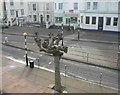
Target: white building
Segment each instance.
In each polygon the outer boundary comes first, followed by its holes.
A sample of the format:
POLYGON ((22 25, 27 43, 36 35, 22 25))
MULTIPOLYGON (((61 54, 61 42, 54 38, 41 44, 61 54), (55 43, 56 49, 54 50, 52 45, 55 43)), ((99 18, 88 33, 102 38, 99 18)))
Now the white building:
POLYGON ((61 23, 62 21, 64 25, 71 26, 78 26, 80 13, 80 10, 82 6, 80 6, 80 0, 55 0, 54 3, 54 15, 55 19, 54 17, 55 23, 55 25, 57 25, 61 23))
POLYGON ((99 0, 95 1, 97 0, 87 0, 85 1, 84 2, 84 7, 80 12, 80 28, 84 30, 90 30, 94 31, 92 30, 103 31, 111 31, 118 32, 118 25, 119 27, 118 22, 118 5, 120 6, 118 2, 118 0, 113 0, 115 1, 111 0, 107 1, 107 2, 99 0))
POLYGON ((4 0, 0 0, 0 20, 3 21, 5 19, 6 15, 5 3, 4 0))
POLYGON ((53 20, 53 12, 54 14, 53 5, 55 3, 51 2, 29 2, 28 5, 28 10, 29 8, 28 13, 30 22, 42 23, 42 24, 47 22, 51 22, 52 24, 53 20))
POLYGON ((5 0, 6 6, 7 20, 9 25, 11 25, 11 26, 16 24, 19 25, 22 23, 25 23, 27 19, 28 13, 28 5, 27 7, 28 3, 27 2, 23 2, 23 0, 16 0, 18 1, 12 0, 5 0))
POLYGON ((74 26, 79 27, 84 30, 107 31, 120 31, 117 29, 120 29, 119 26, 119 19, 120 11, 119 13, 120 7, 120 0, 79 0, 55 0, 47 2, 48 1, 44 1, 46 2, 39 0, 23 2, 23 0, 15 0, 18 2, 16 2, 13 0, 4 0, 6 1, 6 5, 7 21, 10 23, 7 23, 11 25, 15 24, 19 25, 21 22, 23 23, 28 21, 32 23, 47 23, 49 22, 51 24, 60 25, 62 21, 64 25, 69 26, 74 26))
POLYGON ((4 17, 3 16, 3 0, 0 0, 0 18, 4 17))

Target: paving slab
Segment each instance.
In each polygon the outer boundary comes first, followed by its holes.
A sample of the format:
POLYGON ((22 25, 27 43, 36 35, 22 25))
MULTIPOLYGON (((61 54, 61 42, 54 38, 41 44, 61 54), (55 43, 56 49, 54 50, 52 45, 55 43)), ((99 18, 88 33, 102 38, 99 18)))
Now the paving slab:
MULTIPOLYGON (((8 93, 51 93, 54 91, 48 87, 50 84, 54 84, 54 73, 46 71, 46 70, 35 68, 26 67, 25 64, 20 63, 3 57, 2 60, 2 64, 7 64, 2 66, 3 70, 2 73, 2 85, 3 91, 7 92, 8 93), (8 67, 9 71, 6 71, 6 70, 8 67), (6 69, 4 69, 5 67, 6 69), (12 69, 9 69, 10 68, 12 69)), ((89 83, 85 81, 81 80, 78 79, 73 77, 69 77, 61 75, 62 86, 63 84, 68 92, 69 93, 117 93, 117 90, 114 90, 110 88, 101 86, 96 84, 89 83), (65 81, 66 79, 66 83, 65 81)))

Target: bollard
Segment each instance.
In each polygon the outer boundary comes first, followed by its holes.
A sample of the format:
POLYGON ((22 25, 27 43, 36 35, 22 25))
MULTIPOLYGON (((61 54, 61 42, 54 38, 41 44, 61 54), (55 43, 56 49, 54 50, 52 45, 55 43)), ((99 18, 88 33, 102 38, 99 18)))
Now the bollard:
POLYGON ((29 64, 30 62, 30 68, 34 68, 34 61, 32 60, 30 60, 29 64))
POLYGON ((39 62, 39 58, 37 58, 38 62, 38 68, 39 70, 40 63, 39 62))
POLYGON ((87 53, 87 62, 88 64, 89 53, 87 53))
POLYGON ((65 88, 66 86, 66 71, 67 73, 66 69, 67 71, 67 66, 65 64, 65 88))
POLYGON ((80 39, 79 28, 78 30, 78 41, 80 39))
POLYGON ((102 77, 102 71, 100 74, 100 85, 101 87, 102 77))
POLYGON ((5 37, 5 43, 8 43, 8 37, 5 37))

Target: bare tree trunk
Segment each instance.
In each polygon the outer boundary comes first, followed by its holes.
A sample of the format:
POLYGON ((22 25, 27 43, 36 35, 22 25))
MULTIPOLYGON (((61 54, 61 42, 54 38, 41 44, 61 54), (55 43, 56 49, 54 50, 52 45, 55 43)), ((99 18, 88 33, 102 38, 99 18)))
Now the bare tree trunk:
POLYGON ((61 83, 60 70, 60 56, 58 55, 59 56, 54 56, 55 69, 55 90, 59 92, 61 89, 61 83))

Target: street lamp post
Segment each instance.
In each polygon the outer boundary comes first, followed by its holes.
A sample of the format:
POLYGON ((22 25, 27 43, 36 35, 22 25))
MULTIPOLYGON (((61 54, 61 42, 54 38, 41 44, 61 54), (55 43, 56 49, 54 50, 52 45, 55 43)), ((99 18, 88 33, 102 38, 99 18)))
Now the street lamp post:
POLYGON ((120 44, 118 42, 118 58, 117 62, 118 70, 120 70, 120 44))
POLYGON ((78 41, 80 39, 79 28, 78 30, 78 41))
POLYGON ((69 30, 71 30, 70 27, 70 16, 69 19, 69 30))
POLYGON ((59 31, 59 18, 57 19, 58 25, 58 33, 59 31))
POLYGON ((80 38, 80 30, 79 27, 80 29, 79 24, 80 26, 79 17, 78 19, 78 23, 79 21, 78 26, 78 41, 80 38))
POLYGON ((100 85, 101 87, 102 77, 102 71, 100 74, 100 85))
POLYGON ((62 29, 62 33, 61 31, 62 39, 62 47, 63 45, 63 21, 61 25, 62 27, 61 26, 62 29))
POLYGON ((25 50, 26 56, 26 66, 28 66, 28 62, 27 49, 27 44, 26 39, 27 33, 25 31, 23 34, 25 40, 24 41, 25 48, 26 52, 25 50))

